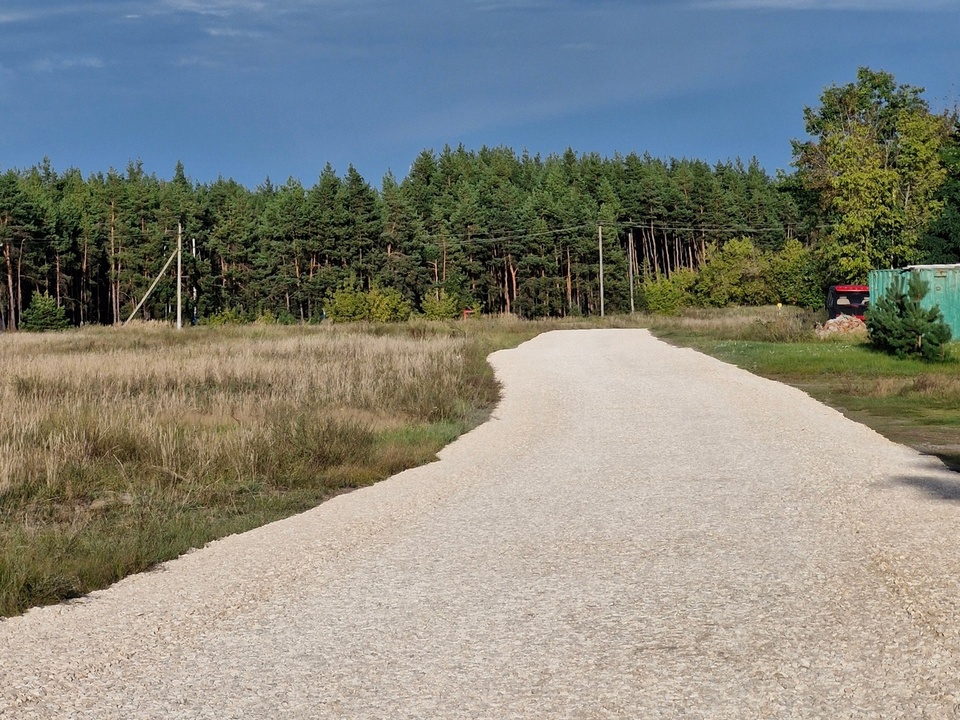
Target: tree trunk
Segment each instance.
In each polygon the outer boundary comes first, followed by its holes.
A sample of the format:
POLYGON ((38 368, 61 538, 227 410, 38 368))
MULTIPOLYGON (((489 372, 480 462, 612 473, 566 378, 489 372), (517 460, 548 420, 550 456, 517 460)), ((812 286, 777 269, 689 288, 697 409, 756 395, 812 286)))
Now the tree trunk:
POLYGON ((645 256, 648 261, 648 269, 652 269, 654 278, 660 279, 660 270, 657 256, 655 231, 651 222, 649 229, 645 228, 644 233, 645 256))
POLYGON ((11 244, 7 242, 3 244, 4 257, 7 273, 7 282, 9 301, 7 327, 8 331, 16 331, 17 327, 15 309, 15 300, 11 244))
POLYGON ((17 260, 17 273, 16 277, 17 287, 17 317, 22 319, 23 309, 23 299, 22 276, 22 262, 24 241, 21 240, 19 252, 17 260))
POLYGON ((113 324, 120 323, 120 289, 118 252, 116 236, 116 212, 115 201, 111 200, 110 237, 110 268, 111 302, 113 318, 113 324))
POLYGON ((86 317, 85 308, 88 298, 87 287, 88 245, 86 236, 84 238, 81 265, 80 292, 80 310, 79 317, 81 327, 85 324, 86 317))
POLYGON ((61 257, 58 251, 55 256, 55 272, 56 278, 55 282, 56 286, 56 300, 58 308, 62 306, 61 289, 61 282, 62 278, 61 271, 61 257))
POLYGON ((505 303, 505 310, 506 314, 511 314, 511 302, 509 288, 509 274, 507 270, 509 266, 509 259, 505 257, 504 263, 503 284, 505 303))
POLYGON ((665 277, 669 278, 671 271, 671 254, 669 244, 669 239, 666 229, 663 232, 663 246, 665 277))

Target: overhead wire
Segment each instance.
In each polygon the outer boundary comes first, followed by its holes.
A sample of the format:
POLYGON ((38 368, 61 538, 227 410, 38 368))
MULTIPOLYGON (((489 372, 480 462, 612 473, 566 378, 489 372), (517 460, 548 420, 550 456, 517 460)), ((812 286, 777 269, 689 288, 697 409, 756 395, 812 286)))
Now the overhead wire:
MULTIPOLYGON (((420 239, 433 241, 438 244, 447 243, 461 245, 480 245, 512 242, 565 234, 587 229, 592 230, 600 225, 615 227, 619 230, 630 229, 651 229, 656 231, 722 234, 757 234, 767 232, 783 232, 789 229, 789 225, 752 226, 739 224, 731 225, 683 225, 646 220, 642 221, 629 220, 610 223, 588 223, 532 232, 520 232, 511 234, 486 236, 482 233, 475 236, 466 237, 433 232, 419 235, 420 239)), ((11 245, 54 246, 59 240, 52 238, 29 237, 11 241, 11 245)), ((817 224, 814 229, 829 229, 833 224, 817 224)), ((171 237, 170 233, 164 232, 163 239, 171 237)), ((156 241, 157 237, 148 239, 156 241)))

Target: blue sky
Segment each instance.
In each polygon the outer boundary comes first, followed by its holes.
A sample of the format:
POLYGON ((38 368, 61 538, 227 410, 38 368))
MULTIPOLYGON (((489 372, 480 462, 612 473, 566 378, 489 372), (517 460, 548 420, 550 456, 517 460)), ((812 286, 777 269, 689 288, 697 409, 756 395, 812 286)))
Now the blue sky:
POLYGON ((892 72, 900 83, 923 86, 933 108, 954 107, 960 94, 960 0, 365 0, 4 0, 0 6, 0 168, 29 167, 48 155, 58 170, 77 166, 86 174, 142 160, 147 171, 168 178, 179 159, 192 179, 207 183, 222 174, 253 188, 267 177, 278 183, 292 176, 312 185, 328 160, 341 175, 351 163, 376 187, 388 168, 401 179, 420 150, 462 143, 469 148, 503 145, 545 155, 572 147, 579 152, 637 153, 718 161, 756 156, 769 173, 790 169, 790 139, 803 137, 802 107, 816 104, 824 86, 854 81, 858 65, 892 72))

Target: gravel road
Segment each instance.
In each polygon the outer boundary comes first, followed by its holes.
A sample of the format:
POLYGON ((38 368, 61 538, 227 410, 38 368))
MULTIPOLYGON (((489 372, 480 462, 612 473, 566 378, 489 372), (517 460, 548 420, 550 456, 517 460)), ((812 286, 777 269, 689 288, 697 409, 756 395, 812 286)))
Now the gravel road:
POLYGON ((492 358, 506 393, 492 419, 441 452, 441 461, 341 497, 305 514, 227 539, 81 600, 0 622, 0 717, 5 718, 710 718, 950 718, 960 716, 960 476, 815 402, 796 389, 764 380, 690 350, 672 348, 640 330, 555 331, 492 358))

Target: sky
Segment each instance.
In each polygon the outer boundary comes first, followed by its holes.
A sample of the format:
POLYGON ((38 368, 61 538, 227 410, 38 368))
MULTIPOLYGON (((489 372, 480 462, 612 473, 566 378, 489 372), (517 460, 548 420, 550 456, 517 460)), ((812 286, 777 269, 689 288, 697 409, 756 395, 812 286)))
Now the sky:
POLYGON ((222 175, 252 188, 268 179, 279 184, 292 177, 312 186, 328 161, 342 177, 351 163, 376 188, 388 170, 401 180, 420 151, 456 147, 504 146, 544 156, 566 150, 700 159, 712 163, 756 157, 769 174, 791 170, 791 138, 803 139, 803 107, 817 105, 824 87, 855 81, 858 66, 891 72, 900 83, 923 87, 932 109, 953 108, 960 100, 960 0, 182 0, 1 0, 0 5, 0 170, 30 167, 48 156, 57 171, 76 166, 86 175, 141 160, 146 171, 168 179, 180 160, 191 180, 207 183, 222 175))

